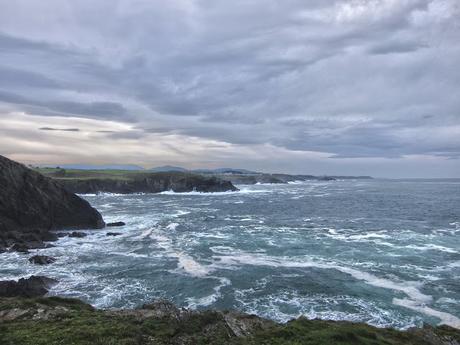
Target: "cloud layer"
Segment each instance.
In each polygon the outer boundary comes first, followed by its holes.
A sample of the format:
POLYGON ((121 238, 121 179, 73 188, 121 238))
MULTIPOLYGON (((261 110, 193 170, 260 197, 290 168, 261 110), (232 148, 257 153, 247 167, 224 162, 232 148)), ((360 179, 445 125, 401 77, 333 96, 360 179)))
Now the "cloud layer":
POLYGON ((283 167, 295 172, 359 173, 365 170, 371 174, 393 175, 395 166, 404 175, 420 175, 420 167, 425 167, 427 175, 458 176, 460 169, 460 45, 460 5, 457 0, 255 1, 187 1, 113 0, 67 2, 52 0, 44 2, 19 0, 2 4, 0 16, 0 126, 10 130, 0 140, 0 152, 30 162, 39 160, 31 141, 39 137, 43 144, 59 142, 63 152, 42 152, 40 157, 51 162, 95 162, 98 149, 114 162, 153 165, 167 163, 190 165, 201 163, 216 166, 234 165, 279 171, 283 167), (72 145, 74 138, 95 147, 85 154, 77 152, 72 145), (82 130, 78 125, 87 120, 98 126, 82 130), (164 144, 151 145, 153 139, 164 144), (433 171, 433 162, 441 166, 433 171), (279 161, 290 161, 281 167, 279 161))

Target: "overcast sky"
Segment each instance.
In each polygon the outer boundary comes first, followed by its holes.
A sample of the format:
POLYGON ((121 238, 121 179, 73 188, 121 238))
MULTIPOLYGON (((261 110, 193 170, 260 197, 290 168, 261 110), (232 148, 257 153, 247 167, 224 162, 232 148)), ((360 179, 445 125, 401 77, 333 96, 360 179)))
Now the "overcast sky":
POLYGON ((366 174, 385 177, 460 177, 460 1, 456 0, 282 0, 201 0, 86 0, 70 1, 0 0, 0 154, 27 163, 47 163, 138 164, 147 167, 170 164, 188 167, 239 167, 266 171, 323 174, 366 174))

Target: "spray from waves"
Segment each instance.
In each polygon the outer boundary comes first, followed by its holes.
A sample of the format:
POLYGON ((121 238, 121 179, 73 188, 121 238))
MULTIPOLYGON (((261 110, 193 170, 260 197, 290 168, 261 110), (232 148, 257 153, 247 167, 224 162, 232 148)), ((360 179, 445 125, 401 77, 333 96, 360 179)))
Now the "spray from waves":
POLYGON ((393 302, 397 305, 412 309, 430 316, 437 316, 441 321, 441 323, 449 325, 453 327, 460 327, 460 320, 456 317, 448 313, 440 312, 426 306, 426 304, 432 302, 432 296, 423 293, 417 288, 422 283, 415 283, 406 281, 396 282, 386 278, 381 278, 369 273, 358 270, 354 268, 341 266, 332 262, 300 261, 293 261, 289 258, 283 257, 275 257, 256 255, 245 253, 239 253, 238 255, 214 256, 218 267, 225 267, 229 268, 241 265, 270 266, 276 267, 305 268, 335 269, 341 272, 349 275, 358 280, 363 281, 367 284, 377 287, 391 290, 401 292, 407 295, 408 299, 399 300, 394 298, 393 302))
POLYGON ((181 196, 225 196, 243 194, 248 194, 267 193, 271 193, 274 191, 270 190, 259 190, 244 188, 240 188, 240 190, 238 191, 215 192, 201 192, 197 191, 185 192, 175 192, 171 190, 158 193, 158 194, 162 195, 181 196))
POLYGON ((130 195, 129 196, 143 195, 150 194, 148 193, 141 192, 137 193, 132 193, 126 194, 120 193, 102 192, 98 193, 82 193, 76 194, 83 197, 96 197, 94 196, 103 197, 124 196, 130 195))

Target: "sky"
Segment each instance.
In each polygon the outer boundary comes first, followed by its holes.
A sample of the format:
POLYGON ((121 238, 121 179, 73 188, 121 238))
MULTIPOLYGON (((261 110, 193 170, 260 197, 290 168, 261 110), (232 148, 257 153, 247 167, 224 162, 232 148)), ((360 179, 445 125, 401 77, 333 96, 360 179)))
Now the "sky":
POLYGON ((235 167, 270 172, 342 175, 370 175, 380 177, 460 177, 460 0, 231 0, 75 0, 0 0, 0 154, 27 164, 137 164, 148 168, 167 164, 195 168, 235 167))

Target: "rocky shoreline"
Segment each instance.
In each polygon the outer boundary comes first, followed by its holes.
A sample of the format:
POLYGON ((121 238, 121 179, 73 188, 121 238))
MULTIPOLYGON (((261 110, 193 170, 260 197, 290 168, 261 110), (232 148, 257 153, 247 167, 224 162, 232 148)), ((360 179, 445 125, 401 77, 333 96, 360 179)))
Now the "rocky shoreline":
POLYGON ((51 245, 45 242, 54 241, 59 237, 52 230, 73 229, 102 229, 105 225, 100 213, 85 200, 64 188, 56 181, 30 169, 20 164, 0 155, 0 252, 10 250, 27 252, 28 249, 41 248, 51 245))
POLYGON ((137 174, 125 179, 107 178, 74 178, 70 179, 64 178, 55 178, 64 188, 73 193, 81 194, 114 193, 122 194, 141 193, 158 193, 166 191, 171 191, 179 193, 196 191, 199 192, 216 192, 239 191, 230 181, 223 180, 216 177, 210 177, 192 174, 174 172, 172 173, 159 173, 137 174))
MULTIPOLYGON (((341 344, 388 345, 460 345, 460 331, 447 326, 434 327, 426 325, 422 328, 414 328, 404 331, 372 327, 366 324, 337 321, 309 320, 303 317, 281 324, 253 315, 232 311, 205 310, 198 311, 179 308, 165 300, 157 300, 136 309, 108 310, 96 309, 80 300, 55 297, 0 297, 0 344, 9 345, 106 345, 110 344, 131 345, 151 345, 155 344, 182 345, 202 345, 206 344, 221 345, 254 345, 258 344, 273 345, 296 345, 300 344, 323 345, 341 344)), ((42 281, 44 277, 35 277, 34 280, 42 281)))

